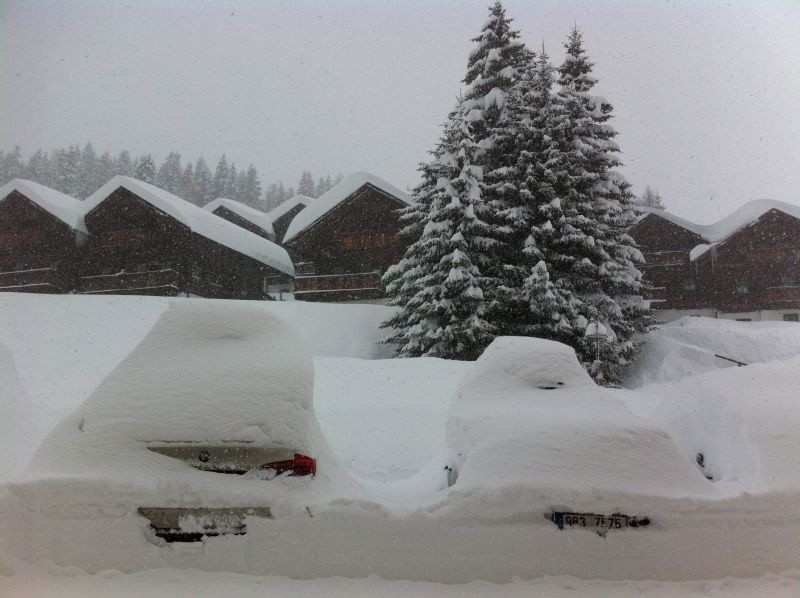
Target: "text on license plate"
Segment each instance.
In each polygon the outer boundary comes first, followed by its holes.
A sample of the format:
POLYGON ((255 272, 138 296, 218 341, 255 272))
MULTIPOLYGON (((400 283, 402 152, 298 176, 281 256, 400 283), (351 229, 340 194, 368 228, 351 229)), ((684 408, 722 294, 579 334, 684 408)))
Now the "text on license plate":
POLYGON ((553 521, 561 530, 564 527, 578 527, 607 530, 623 529, 629 527, 629 517, 626 515, 608 515, 584 513, 577 513, 557 512, 553 514, 553 521))

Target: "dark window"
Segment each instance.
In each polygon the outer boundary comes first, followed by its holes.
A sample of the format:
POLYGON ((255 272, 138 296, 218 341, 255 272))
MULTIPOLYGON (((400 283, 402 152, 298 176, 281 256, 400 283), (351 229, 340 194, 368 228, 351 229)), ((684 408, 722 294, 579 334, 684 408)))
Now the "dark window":
POLYGON ((796 313, 792 313, 788 314, 783 314, 783 321, 792 322, 796 322, 800 321, 800 314, 796 313))
POLYGON ((696 283, 695 279, 691 278, 688 278, 683 280, 682 285, 683 290, 690 291, 695 291, 696 289, 696 283))
POLYGON ((737 280, 736 283, 736 294, 748 294, 750 291, 747 281, 737 280))
POLYGON ((748 322, 753 320, 750 318, 737 318, 736 321, 744 322, 748 322))

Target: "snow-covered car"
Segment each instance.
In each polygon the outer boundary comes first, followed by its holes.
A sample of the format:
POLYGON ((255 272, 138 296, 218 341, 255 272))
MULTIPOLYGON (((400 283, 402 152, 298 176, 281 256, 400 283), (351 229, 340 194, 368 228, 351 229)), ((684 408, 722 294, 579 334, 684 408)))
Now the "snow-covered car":
POLYGON ((64 420, 42 444, 22 482, 14 489, 21 500, 40 505, 45 513, 87 514, 87 527, 97 524, 108 531, 119 525, 137 526, 152 543, 201 540, 206 537, 246 533, 248 518, 274 518, 274 512, 308 508, 317 493, 339 474, 317 424, 313 409, 313 364, 304 342, 290 326, 270 312, 245 303, 231 303, 223 308, 174 300, 142 342, 111 373, 81 407, 64 420), (55 485, 57 492, 41 491, 55 485))

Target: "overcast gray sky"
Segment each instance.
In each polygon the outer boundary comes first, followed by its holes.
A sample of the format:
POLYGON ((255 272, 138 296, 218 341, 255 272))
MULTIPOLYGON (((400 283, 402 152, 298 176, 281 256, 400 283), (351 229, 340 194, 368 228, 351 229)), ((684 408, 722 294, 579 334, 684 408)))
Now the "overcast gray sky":
MULTIPOLYGON (((305 167, 318 174, 369 170, 404 188, 417 182, 416 166, 437 139, 439 127, 457 96, 472 42, 486 18, 489 0, 254 1, 150 0, 0 0, 0 147, 7 150, 19 143, 26 157, 34 150, 92 141, 97 151, 153 153, 158 162, 172 149, 193 160, 201 154, 214 166, 222 151, 241 168, 254 162, 265 184, 280 178, 293 187, 305 167)), ((537 49, 544 42, 555 64, 562 60, 562 40, 575 22, 583 29, 586 48, 596 63, 597 90, 614 104, 626 175, 638 192, 648 184, 660 190, 672 212, 703 222, 717 219, 750 199, 767 197, 800 204, 800 3, 796 0, 709 1, 621 0, 509 0, 504 4, 525 42, 537 49)))

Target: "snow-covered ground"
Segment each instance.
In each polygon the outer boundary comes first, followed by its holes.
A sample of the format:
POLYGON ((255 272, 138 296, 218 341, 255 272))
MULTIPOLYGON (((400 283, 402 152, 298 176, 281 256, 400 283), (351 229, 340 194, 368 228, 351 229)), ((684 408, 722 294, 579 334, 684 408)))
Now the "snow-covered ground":
MULTIPOLYGON (((277 593, 468 595, 549 595, 652 592, 656 595, 736 594, 797 595, 800 584, 800 475, 794 465, 799 449, 800 328, 796 325, 725 322, 693 318, 668 325, 652 334, 633 375, 633 390, 595 388, 565 346, 532 339, 502 339, 475 364, 432 359, 390 360, 378 326, 391 312, 382 306, 234 302, 126 297, 64 297, 0 294, 0 366, 6 461, 2 472, 20 480, 0 487, 0 503, 5 519, 0 556, 0 592, 33 595, 159 593, 173 580, 188 595, 249 594, 263 589, 277 593), (118 437, 142 440, 159 422, 142 425, 161 405, 153 401, 142 419, 119 398, 141 377, 146 396, 159 388, 151 373, 180 366, 180 342, 171 353, 175 322, 199 322, 183 341, 191 360, 209 380, 208 396, 227 392, 214 375, 236 351, 264 369, 244 364, 232 390, 270 385, 273 375, 299 360, 276 352, 269 312, 291 323, 314 358, 313 414, 323 434, 309 444, 322 454, 323 471, 312 487, 296 492, 297 509, 280 507, 275 520, 249 523, 247 536, 216 538, 197 546, 160 545, 149 541, 134 508, 147 492, 175 504, 214 496, 216 501, 293 499, 272 483, 246 479, 247 487, 205 481, 220 474, 154 468, 173 477, 165 484, 121 472, 79 447, 92 437, 92 422, 101 422, 118 437), (579 529, 561 531, 543 516, 552 511, 618 513, 651 518, 649 527, 597 534, 579 529), (739 369, 720 359, 703 362, 693 352, 718 353, 755 364, 739 369), (48 438, 33 470, 18 477, 44 438, 48 438), (448 490, 444 465, 452 466, 459 480, 448 490), (569 577, 661 580, 588 582, 569 577), (752 579, 686 582, 732 576, 752 579), (264 313, 257 326, 238 325, 264 313), (156 368, 146 356, 159 351, 156 368), (220 348, 226 357, 205 359, 220 348), (527 582, 513 579, 560 575, 527 582), (192 483, 206 490, 187 494, 192 483)), ((207 425, 199 411, 162 428, 161 435, 207 425)), ((125 457, 144 464, 133 443, 125 457)))

